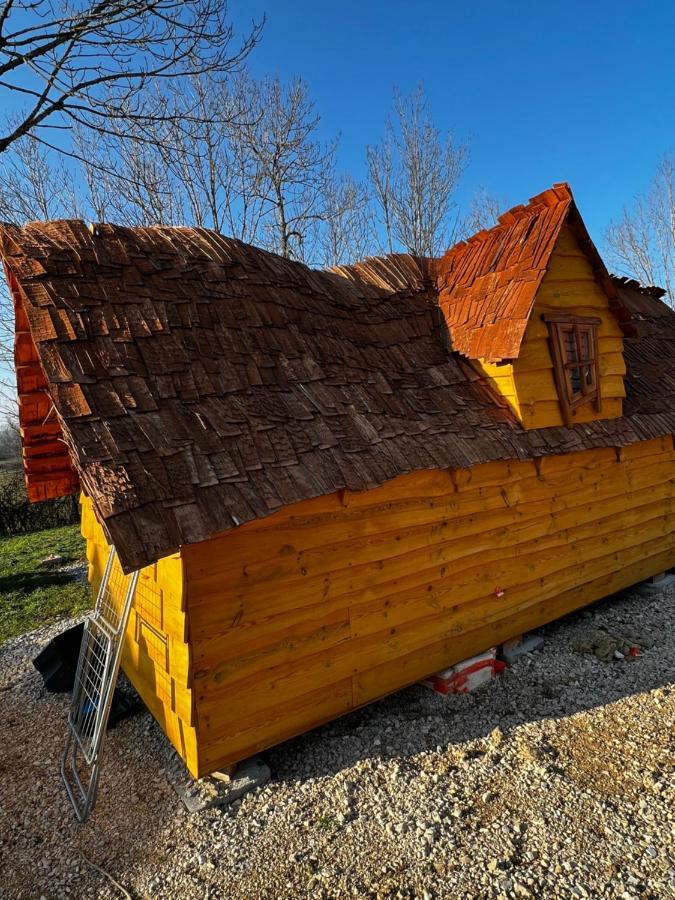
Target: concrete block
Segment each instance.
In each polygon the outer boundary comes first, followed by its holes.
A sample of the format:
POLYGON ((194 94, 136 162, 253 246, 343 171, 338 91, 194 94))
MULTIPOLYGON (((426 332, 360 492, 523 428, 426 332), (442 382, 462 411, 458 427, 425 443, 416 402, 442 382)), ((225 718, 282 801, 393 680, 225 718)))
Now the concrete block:
POLYGON ((217 806, 229 806, 257 788, 265 785, 271 778, 270 769, 264 761, 257 756, 238 764, 233 774, 222 773, 218 772, 200 779, 194 779, 185 770, 180 759, 168 770, 167 778, 189 812, 193 813, 217 806))
POLYGON ((675 574, 669 573, 656 576, 635 586, 633 590, 640 595, 646 597, 651 597, 664 591, 675 587, 675 574))
POLYGON ((451 667, 436 673, 420 683, 424 686, 442 695, 471 693, 493 679, 498 672, 504 667, 504 663, 496 661, 497 647, 491 647, 483 653, 460 662, 451 667))
POLYGON ((541 636, 530 634, 524 634, 503 643, 500 656, 511 666, 519 657, 543 648, 544 644, 544 640, 541 636))

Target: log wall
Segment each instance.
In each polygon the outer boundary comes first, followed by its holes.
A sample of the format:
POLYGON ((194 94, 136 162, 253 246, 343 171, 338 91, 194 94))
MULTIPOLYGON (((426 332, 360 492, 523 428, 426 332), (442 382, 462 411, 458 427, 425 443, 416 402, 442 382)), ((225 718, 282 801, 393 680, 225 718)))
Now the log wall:
POLYGON ((234 762, 415 681, 443 667, 675 565, 675 455, 671 436, 618 450, 607 448, 530 461, 489 463, 467 470, 418 472, 367 492, 335 494, 292 506, 203 543, 183 547, 187 618, 192 657, 199 773, 205 773, 234 762))
MULTIPOLYGON (((191 771, 196 772, 196 739, 191 684, 190 654, 183 603, 183 575, 180 554, 175 554, 141 570, 123 648, 122 668, 191 771)), ((95 516, 90 499, 82 494, 82 534, 86 538, 90 580, 94 593, 98 590, 108 555, 108 542, 95 516)))
MULTIPOLYGON (((18 409, 24 471, 27 493, 30 500, 35 502, 78 493, 79 479, 72 466, 61 428, 48 389, 47 381, 41 365, 16 278, 5 267, 5 273, 13 300, 15 317, 14 362, 16 372, 18 409)), ((48 317, 46 313, 43 328, 47 328, 48 317)))

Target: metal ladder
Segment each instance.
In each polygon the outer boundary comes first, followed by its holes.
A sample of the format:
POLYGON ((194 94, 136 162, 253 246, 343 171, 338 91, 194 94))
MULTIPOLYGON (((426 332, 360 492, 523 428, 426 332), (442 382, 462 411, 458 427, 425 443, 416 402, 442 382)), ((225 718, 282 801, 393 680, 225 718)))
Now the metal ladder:
POLYGON ((86 618, 69 714, 65 750, 61 765, 61 773, 65 788, 78 820, 84 823, 95 803, 106 728, 119 668, 123 642, 138 578, 138 571, 126 576, 122 570, 114 546, 111 546, 94 609, 86 618))

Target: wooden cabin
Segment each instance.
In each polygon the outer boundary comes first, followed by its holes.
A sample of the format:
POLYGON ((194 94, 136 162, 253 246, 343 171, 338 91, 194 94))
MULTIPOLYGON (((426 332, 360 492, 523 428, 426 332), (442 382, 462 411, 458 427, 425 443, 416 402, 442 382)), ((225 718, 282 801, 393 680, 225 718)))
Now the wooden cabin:
POLYGON ((124 648, 123 668, 195 777, 207 774, 370 702, 457 661, 675 565, 675 317, 658 291, 609 276, 584 226, 568 186, 560 184, 500 217, 499 223, 433 260, 397 255, 321 272, 199 228, 127 228, 70 221, 1 227, 0 250, 16 307, 16 363, 26 479, 33 501, 80 491, 91 582, 96 587, 111 541, 126 571, 142 569, 124 648))

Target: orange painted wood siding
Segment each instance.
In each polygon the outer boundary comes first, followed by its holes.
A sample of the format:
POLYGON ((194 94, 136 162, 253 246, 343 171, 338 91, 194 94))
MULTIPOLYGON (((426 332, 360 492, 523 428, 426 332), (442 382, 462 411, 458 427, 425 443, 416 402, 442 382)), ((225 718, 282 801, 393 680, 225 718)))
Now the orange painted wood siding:
POLYGON ((489 463, 467 470, 421 472, 404 476, 372 491, 332 495, 299 504, 203 543, 183 547, 187 621, 191 648, 198 770, 202 774, 234 762, 415 681, 447 665, 675 565, 675 454, 671 437, 619 449, 599 449, 534 461, 489 463))
MULTIPOLYGON (((183 604, 183 573, 180 555, 175 554, 141 570, 123 648, 122 668, 191 771, 196 774, 196 737, 191 686, 191 656, 183 604)), ((90 581, 94 592, 98 589, 106 563, 109 548, 104 534, 94 514, 91 501, 82 494, 82 534, 86 539, 90 581)))

